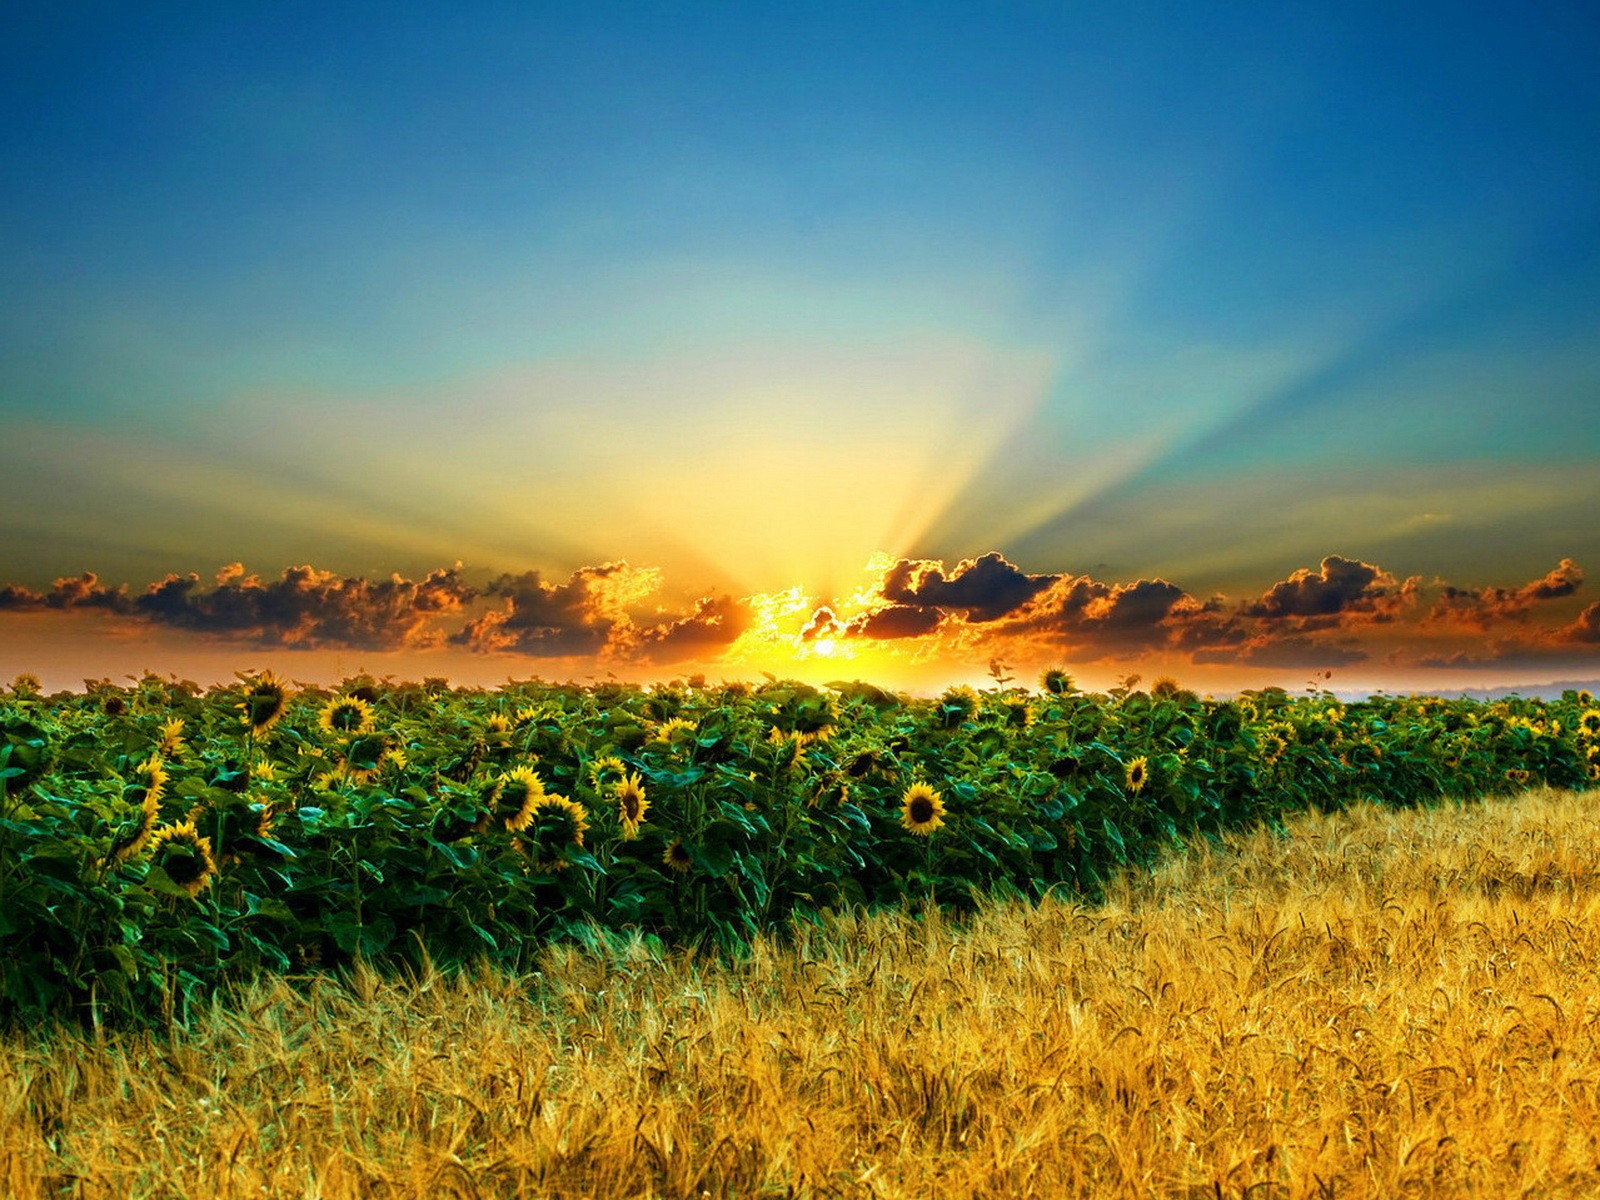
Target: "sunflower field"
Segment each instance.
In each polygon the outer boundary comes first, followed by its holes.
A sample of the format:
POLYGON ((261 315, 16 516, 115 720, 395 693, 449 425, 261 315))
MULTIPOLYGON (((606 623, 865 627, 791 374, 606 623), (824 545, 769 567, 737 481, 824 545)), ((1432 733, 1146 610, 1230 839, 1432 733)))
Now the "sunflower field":
POLYGON ((1398 806, 1548 786, 1583 790, 1600 782, 1600 709, 1584 691, 1548 703, 1380 696, 1356 703, 1269 688, 1230 700, 1205 699, 1169 683, 1092 695, 1052 670, 1038 688, 956 689, 922 700, 851 682, 820 689, 790 681, 708 686, 698 680, 649 687, 513 683, 491 690, 354 678, 333 689, 293 685, 262 672, 213 689, 150 675, 126 687, 92 681, 84 692, 46 696, 25 676, 0 695, 0 1025, 55 1015, 96 1023, 171 1022, 224 983, 267 972, 294 975, 366 962, 398 968, 488 962, 521 971, 553 940, 585 942, 611 930, 664 944, 738 949, 753 936, 836 912, 927 901, 960 912, 987 895, 1096 894, 1112 876, 1190 838, 1365 801, 1398 806))

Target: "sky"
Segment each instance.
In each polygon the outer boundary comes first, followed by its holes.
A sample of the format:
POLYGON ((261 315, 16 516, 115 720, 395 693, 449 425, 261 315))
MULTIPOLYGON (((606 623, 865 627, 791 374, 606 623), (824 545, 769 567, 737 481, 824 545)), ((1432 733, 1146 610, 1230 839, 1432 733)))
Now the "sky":
POLYGON ((1436 690, 1600 676, 1600 376, 1600 22, 1586 6, 1324 4, 716 3, 198 6, 63 2, 12 14, 0 50, 0 682, 27 671, 54 688, 151 671, 211 682, 265 667, 307 680, 365 671, 405 678, 862 678, 912 690, 1063 667, 1091 686, 1163 675, 1208 692, 1269 685, 1436 690))

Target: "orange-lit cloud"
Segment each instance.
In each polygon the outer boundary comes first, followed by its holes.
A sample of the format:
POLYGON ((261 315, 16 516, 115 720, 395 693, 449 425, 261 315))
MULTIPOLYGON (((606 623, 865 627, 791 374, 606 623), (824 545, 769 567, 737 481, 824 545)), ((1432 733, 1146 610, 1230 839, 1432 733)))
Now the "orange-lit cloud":
POLYGON ((1197 596, 1167 578, 1112 581, 1068 572, 1032 573, 992 552, 955 562, 874 555, 855 593, 829 597, 797 587, 775 593, 670 595, 661 570, 614 560, 549 579, 536 569, 470 583, 461 564, 412 579, 344 577, 309 566, 290 567, 269 581, 230 563, 207 582, 197 574, 169 575, 136 591, 85 571, 38 590, 14 583, 0 588, 0 613, 102 612, 112 621, 185 632, 244 647, 392 651, 451 649, 492 657, 637 670, 684 664, 742 670, 782 670, 818 660, 847 660, 864 675, 898 664, 926 667, 996 658, 1015 664, 1094 664, 1294 671, 1355 666, 1463 669, 1600 659, 1600 602, 1579 608, 1585 572, 1570 558, 1520 587, 1463 587, 1440 580, 1402 579, 1375 563, 1333 554, 1242 597, 1197 596))
POLYGON ((1504 622, 1524 618, 1538 603, 1572 595, 1582 586, 1585 576, 1583 570, 1571 559, 1563 558, 1558 565, 1544 576, 1515 589, 1487 587, 1472 591, 1446 586, 1428 615, 1427 620, 1487 629, 1504 622))
POLYGON ((169 574, 137 594, 104 585, 92 571, 58 580, 42 594, 13 584, 0 590, 0 610, 95 608, 181 630, 236 639, 262 646, 371 649, 427 648, 443 642, 434 620, 441 615, 458 612, 478 593, 460 580, 459 567, 438 570, 415 582, 394 574, 386 581, 344 577, 308 566, 287 567, 278 579, 264 582, 235 562, 219 570, 210 586, 197 574, 169 574))

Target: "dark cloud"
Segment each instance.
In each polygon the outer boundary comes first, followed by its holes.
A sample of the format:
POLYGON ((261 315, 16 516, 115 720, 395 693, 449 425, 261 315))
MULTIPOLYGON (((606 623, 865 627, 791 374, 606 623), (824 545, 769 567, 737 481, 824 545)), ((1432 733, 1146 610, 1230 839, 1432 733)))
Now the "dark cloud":
POLYGON ((1392 577, 1373 564, 1332 555, 1324 558, 1318 570, 1300 569, 1267 590, 1259 600, 1243 609, 1244 615, 1271 620, 1290 618, 1318 619, 1353 613, 1390 615, 1399 592, 1392 577))
POLYGON ((1586 575, 1573 559, 1563 558, 1558 565, 1542 577, 1515 589, 1490 587, 1474 590, 1467 590, 1446 585, 1426 618, 1428 622, 1458 624, 1486 630, 1496 624, 1525 618, 1538 603, 1571 596, 1582 586, 1586 575))
POLYGON ((306 565, 286 568, 278 579, 264 582, 235 563, 224 568, 209 586, 196 574, 170 574, 133 599, 128 612, 158 624, 203 633, 237 637, 264 646, 388 650, 438 645, 443 636, 431 624, 437 614, 459 611, 477 592, 459 579, 459 567, 437 570, 417 581, 395 574, 384 580, 344 577, 306 565))
POLYGON ((657 624, 640 632, 628 648, 639 657, 658 662, 674 662, 718 652, 738 638, 751 624, 751 615, 747 605, 730 596, 700 598, 689 614, 657 624))
POLYGON ((1127 584, 1110 584, 1084 576, 1064 576, 1000 626, 1004 633, 1059 645, 1087 662, 1119 653, 1137 653, 1170 647, 1176 642, 1204 643, 1202 629, 1219 623, 1212 606, 1201 602, 1173 583, 1162 579, 1140 580, 1127 584))
POLYGON ((537 657, 594 656, 607 647, 620 624, 626 630, 630 623, 614 591, 629 589, 639 573, 624 561, 577 569, 561 584, 546 583, 540 571, 500 575, 483 591, 486 596, 504 598, 507 604, 472 620, 449 640, 482 652, 505 651, 537 657))
POLYGON ((992 621, 1012 612, 1057 580, 1057 575, 1027 575, 994 551, 978 558, 961 561, 947 576, 943 563, 901 559, 886 571, 879 586, 880 595, 891 603, 924 608, 936 608, 957 612, 972 622, 992 621))
POLYGON ((15 584, 9 584, 0 589, 0 610, 23 611, 49 608, 58 610, 88 608, 123 613, 131 611, 131 601, 124 587, 111 588, 101 584, 95 572, 85 572, 79 576, 56 579, 48 592, 39 593, 15 584))
MULTIPOLYGON (((1521 587, 1466 589, 1412 578, 1400 583, 1376 565, 1335 555, 1272 585, 1255 600, 1200 599, 1164 578, 1111 583, 1087 575, 1026 573, 995 552, 946 566, 938 561, 900 559, 879 574, 863 612, 823 605, 772 634, 780 653, 826 637, 911 643, 917 655, 989 653, 1015 660, 1030 656, 1086 663, 1151 655, 1197 663, 1289 669, 1341 667, 1368 659, 1377 623, 1390 623, 1382 642, 1394 667, 1476 668, 1555 661, 1600 653, 1600 602, 1576 615, 1562 603, 1580 590, 1585 573, 1571 558, 1521 587)), ((41 591, 14 583, 0 586, 0 612, 100 611, 115 617, 259 646, 387 651, 453 644, 484 652, 639 663, 714 660, 754 625, 760 599, 709 594, 677 608, 658 605, 659 571, 611 561, 551 579, 536 571, 500 575, 482 588, 464 582, 459 564, 415 579, 346 577, 305 565, 266 581, 233 562, 208 581, 197 574, 171 574, 139 591, 106 584, 93 571, 59 579, 41 591)))
POLYGON ((1571 624, 1562 628, 1556 635, 1556 640, 1568 643, 1595 645, 1600 645, 1600 601, 1587 606, 1571 624))
POLYGON ((852 636, 889 640, 924 636, 937 631, 945 617, 942 611, 935 607, 892 604, 851 619, 847 624, 847 632, 852 636))

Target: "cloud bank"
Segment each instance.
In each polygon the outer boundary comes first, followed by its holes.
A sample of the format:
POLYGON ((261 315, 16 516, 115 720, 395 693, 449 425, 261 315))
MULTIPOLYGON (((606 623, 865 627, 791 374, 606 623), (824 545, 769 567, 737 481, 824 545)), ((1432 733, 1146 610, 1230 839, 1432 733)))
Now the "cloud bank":
POLYGON ((1069 572, 1033 573, 992 552, 956 562, 879 556, 868 566, 866 585, 848 599, 811 597, 800 587, 779 595, 669 595, 661 571, 616 560, 579 568, 561 579, 532 570, 471 580, 460 562, 416 578, 347 576, 301 564, 267 580, 232 562, 211 576, 170 574, 137 590, 87 571, 36 589, 15 582, 0 587, 0 614, 98 611, 108 620, 168 629, 243 647, 406 651, 453 647, 514 659, 633 666, 740 663, 866 648, 931 660, 996 656, 1014 662, 1228 665, 1299 671, 1361 664, 1462 669, 1600 658, 1600 601, 1582 605, 1585 571, 1565 557, 1542 576, 1513 588, 1401 577, 1374 563, 1335 554, 1289 571, 1254 594, 1198 596, 1168 579, 1107 580, 1069 572))

